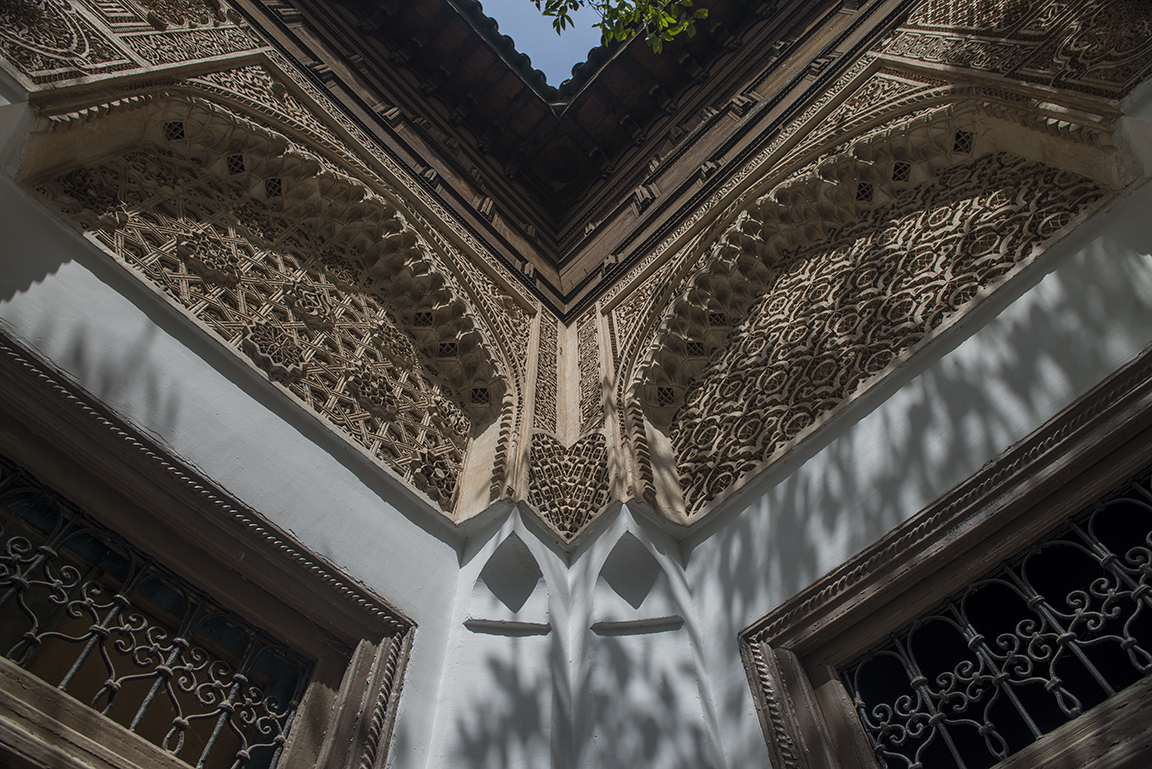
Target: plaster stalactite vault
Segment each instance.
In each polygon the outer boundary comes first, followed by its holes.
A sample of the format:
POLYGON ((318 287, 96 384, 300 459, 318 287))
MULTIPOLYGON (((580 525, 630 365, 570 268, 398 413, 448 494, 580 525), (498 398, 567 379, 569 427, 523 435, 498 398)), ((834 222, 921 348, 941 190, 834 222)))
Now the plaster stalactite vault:
MULTIPOLYGON (((963 587, 958 581, 1031 542, 1152 462, 1152 411, 1147 406, 1152 309, 1145 216, 1152 152, 1152 5, 1142 0, 708 0, 708 22, 657 57, 638 40, 594 49, 565 86, 550 87, 475 3, 441 0, 0 0, 0 219, 10 231, 0 257, 0 398, 0 457, 261 632, 300 642, 299 722, 270 749, 282 766, 439 767, 749 767, 877 769, 839 671, 963 587), (173 457, 162 473, 120 444, 173 457), (254 509, 237 534, 230 494, 254 509)), ((35 734, 59 733, 66 766, 176 766, 161 743, 110 742, 129 757, 100 764, 60 721, 103 722, 17 662, 0 657, 0 757, 51 766, 58 753, 35 734)), ((1098 729, 1112 756, 1147 738, 1143 680, 1106 703, 1110 723, 1070 722, 1008 762, 1076 753, 1076 735, 1098 729)), ((111 570, 83 583, 119 590, 111 570)))
POLYGON ((508 388, 487 355, 474 314, 453 292, 451 284, 435 268, 427 245, 390 203, 375 196, 315 155, 206 102, 193 100, 168 105, 152 124, 149 146, 48 179, 36 188, 106 248, 314 410, 450 513, 474 423, 490 421, 508 388))
MULTIPOLYGON (((942 171, 930 185, 886 184, 864 180, 900 173, 898 160, 871 166, 876 174, 832 190, 844 215, 839 227, 808 242, 784 222, 797 211, 796 194, 786 183, 738 221, 707 272, 698 274, 682 301, 670 310, 658 365, 649 375, 649 409, 657 419, 667 420, 690 515, 694 515, 887 368, 945 320, 1029 260, 1044 243, 1103 197, 1105 189, 1087 179, 995 153, 942 171), (879 204, 884 185, 889 187, 889 201, 879 204), (846 213, 859 206, 856 223, 846 213)), ((954 131, 954 147, 969 133, 954 131)), ((798 223, 813 221, 800 212, 798 223)))

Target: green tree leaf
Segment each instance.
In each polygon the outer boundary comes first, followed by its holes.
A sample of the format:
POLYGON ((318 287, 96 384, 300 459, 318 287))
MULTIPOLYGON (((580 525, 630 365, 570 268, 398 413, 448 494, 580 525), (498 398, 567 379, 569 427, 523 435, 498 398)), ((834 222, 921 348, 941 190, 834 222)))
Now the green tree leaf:
POLYGON ((601 20, 595 26, 600 29, 603 41, 626 41, 634 36, 643 35, 645 41, 655 53, 660 53, 665 42, 671 41, 681 35, 693 37, 696 33, 695 21, 708 17, 707 8, 692 8, 694 0, 531 0, 542 14, 553 19, 553 26, 559 34, 573 24, 571 14, 583 7, 590 7, 597 12, 601 20))

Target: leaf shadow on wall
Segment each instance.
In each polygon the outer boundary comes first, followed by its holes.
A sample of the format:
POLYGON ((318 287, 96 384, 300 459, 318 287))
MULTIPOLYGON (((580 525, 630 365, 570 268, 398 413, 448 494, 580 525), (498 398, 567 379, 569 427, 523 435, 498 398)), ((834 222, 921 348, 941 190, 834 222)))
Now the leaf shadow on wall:
MULTIPOLYGON (((904 367, 846 411, 832 428, 821 431, 749 487, 684 547, 689 560, 689 580, 698 595, 717 596, 725 608, 711 616, 723 625, 724 659, 738 660, 737 635, 743 628, 915 514, 1089 390, 1152 341, 1152 234, 1139 219, 1152 203, 1152 190, 1146 189, 1109 214, 1114 223, 1101 238, 1089 228, 1053 248, 1031 272, 986 300, 957 328, 935 340, 904 367)), ((729 690, 717 707, 722 722, 736 723, 752 717, 747 687, 729 690)))
POLYGON ((73 230, 33 205, 5 179, 3 192, 12 197, 0 209, 0 228, 6 242, 0 252, 0 318, 40 354, 52 354, 54 365, 63 369, 92 395, 111 405, 131 390, 144 406, 145 424, 161 435, 175 428, 179 421, 179 394, 171 382, 165 384, 146 363, 165 323, 161 313, 147 301, 135 301, 136 309, 142 310, 151 324, 141 325, 130 343, 112 350, 105 339, 93 336, 95 326, 86 319, 89 313, 115 318, 105 289, 133 299, 155 299, 142 291, 143 287, 73 230), (50 308, 40 307, 41 296, 56 300, 57 305, 50 308))

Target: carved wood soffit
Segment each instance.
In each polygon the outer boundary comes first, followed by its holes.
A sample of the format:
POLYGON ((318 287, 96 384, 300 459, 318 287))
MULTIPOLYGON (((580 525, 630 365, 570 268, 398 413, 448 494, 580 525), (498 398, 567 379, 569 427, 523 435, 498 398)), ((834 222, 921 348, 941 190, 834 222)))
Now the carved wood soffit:
MULTIPOLYGON (((562 541, 570 542, 614 500, 637 498, 681 525, 692 525, 834 416, 1132 181, 1112 137, 1120 98, 1152 71, 1152 12, 1144 3, 1083 0, 1051 8, 982 2, 918 5, 904 23, 853 57, 809 72, 817 85, 771 120, 743 101, 734 119, 761 114, 760 136, 692 178, 695 191, 673 207, 658 200, 666 182, 651 187, 633 215, 658 211, 659 228, 635 222, 633 259, 607 259, 601 296, 588 295, 569 323, 507 255, 499 218, 472 219, 386 131, 345 108, 306 66, 265 42, 246 19, 218 4, 176 0, 138 4, 19 0, 0 9, 5 65, 29 88, 41 122, 26 144, 21 174, 24 183, 195 324, 444 514, 462 520, 503 499, 533 507, 562 541), (200 38, 232 40, 214 49, 200 38)), ((684 144, 657 144, 668 159, 684 144)))

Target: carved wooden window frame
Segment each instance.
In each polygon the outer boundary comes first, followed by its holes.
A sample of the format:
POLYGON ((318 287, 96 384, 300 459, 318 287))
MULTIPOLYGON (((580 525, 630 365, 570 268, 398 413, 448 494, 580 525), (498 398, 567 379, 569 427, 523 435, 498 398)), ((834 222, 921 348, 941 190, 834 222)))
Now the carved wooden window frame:
MULTIPOLYGON (((746 629, 740 635, 741 651, 764 735, 776 769, 877 769, 872 749, 837 671, 857 658, 1077 514, 1152 463, 1152 351, 1146 352, 972 477, 746 629)), ((995 769, 1110 767, 1147 759, 1147 740, 1152 731, 1152 677, 1148 676, 997 764, 995 769)))
MULTIPOLYGON (((0 332, 0 450, 46 486, 242 617, 316 661, 278 763, 279 767, 384 766, 403 677, 415 627, 410 620, 315 557, 273 525, 167 454, 0 332)), ((0 763, 17 767, 162 767, 185 768, 189 765, 6 659, 0 657, 0 763)))

